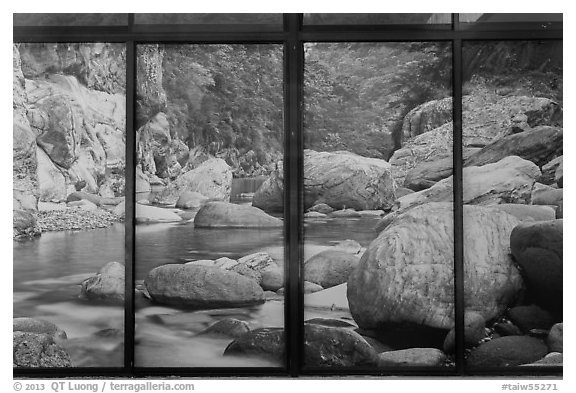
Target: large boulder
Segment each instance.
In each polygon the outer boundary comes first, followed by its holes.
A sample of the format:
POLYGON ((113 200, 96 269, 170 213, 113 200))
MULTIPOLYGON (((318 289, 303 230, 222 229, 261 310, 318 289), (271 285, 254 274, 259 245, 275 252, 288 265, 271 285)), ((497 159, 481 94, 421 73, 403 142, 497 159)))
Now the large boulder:
POLYGON ((246 205, 240 205, 224 202, 209 202, 202 207, 195 216, 194 223, 196 227, 213 228, 223 228, 227 227, 246 228, 279 228, 283 226, 282 220, 267 214, 258 208, 246 205))
POLYGON ((197 192, 208 198, 218 200, 229 201, 230 197, 232 178, 232 171, 225 161, 219 158, 212 158, 205 161, 196 168, 180 175, 161 192, 156 196, 156 202, 164 204, 175 204, 181 194, 185 191, 197 192))
POLYGON ((543 358, 548 352, 548 348, 541 340, 527 336, 506 336, 487 341, 472 351, 466 360, 468 367, 475 368, 495 368, 516 366, 534 362, 543 358))
MULTIPOLYGON (((306 149, 304 153, 304 198, 305 210, 319 203, 324 203, 336 209, 352 208, 358 210, 389 209, 395 200, 395 192, 396 186, 392 178, 390 165, 384 160, 363 157, 346 151, 334 152, 318 152, 306 149)), ((283 204, 283 196, 282 171, 278 170, 258 189, 254 196, 253 205, 268 211, 281 211, 283 204)))
POLYGON ((396 184, 392 178, 390 164, 383 160, 362 157, 348 152, 318 152, 311 150, 304 150, 304 197, 305 209, 317 203, 325 203, 336 209, 352 208, 358 210, 387 209, 391 207, 395 199, 396 184))
POLYGON ((304 267, 304 280, 320 285, 325 289, 333 287, 347 282, 349 275, 361 259, 357 256, 343 251, 335 250, 325 250, 315 255, 305 262, 304 267))
POLYGON ((329 327, 316 324, 306 323, 304 326, 304 363, 306 367, 346 367, 371 366, 375 364, 377 360, 377 354, 373 347, 359 334, 347 328, 329 327))
MULTIPOLYGON (((250 254, 239 259, 236 264, 232 265, 227 269, 255 280, 258 284, 262 284, 263 276, 265 272, 276 272, 279 267, 269 254, 264 252, 257 252, 259 253, 250 254)), ((265 288, 267 291, 269 288, 265 288)), ((282 285, 281 286, 276 289, 279 289, 282 285)))
MULTIPOLYGON (((352 315, 360 327, 368 329, 378 329, 389 323, 408 323, 450 330, 454 325, 453 259, 454 250, 453 207, 451 203, 429 203, 409 210, 400 215, 371 243, 361 259, 359 264, 349 277, 347 295, 352 315)), ((509 235, 519 221, 508 214, 476 206, 464 206, 464 276, 466 304, 468 310, 477 312, 488 320, 501 314, 516 298, 522 286, 522 279, 510 256, 509 235)))
POLYGON ((541 126, 517 134, 509 135, 497 140, 486 146, 466 160, 465 166, 480 166, 497 162, 508 156, 517 156, 530 161, 541 167, 557 156, 562 155, 563 143, 563 132, 561 128, 546 126, 541 126))
POLYGON ((54 342, 54 337, 48 334, 42 334, 29 332, 15 331, 13 334, 13 363, 15 367, 34 367, 49 368, 72 367, 70 357, 65 350, 54 342))
MULTIPOLYGON (((484 205, 491 205, 501 203, 528 203, 531 198, 532 187, 541 174, 540 170, 534 163, 515 156, 509 156, 495 163, 477 167, 468 167, 463 169, 463 200, 465 204, 484 205)), ((400 210, 430 202, 453 201, 453 176, 448 178, 440 181, 430 188, 404 196, 396 201, 396 207, 400 210)))
POLYGON ((247 322, 233 318, 225 318, 218 321, 211 325, 199 334, 206 335, 229 337, 235 339, 240 337, 251 330, 247 322))
POLYGON ((262 288, 254 281, 237 273, 214 267, 191 265, 168 264, 157 267, 149 272, 144 283, 147 290, 153 300, 160 303, 171 304, 197 308, 240 307, 263 303, 265 300, 262 288))
POLYGON ((521 267, 523 276, 533 301, 547 309, 562 311, 563 295, 563 219, 530 223, 524 222, 516 227, 511 233, 510 242, 511 250, 517 263, 521 267))
POLYGON ((119 303, 123 304, 124 300, 125 286, 125 270, 124 265, 117 262, 109 262, 99 270, 99 272, 94 276, 82 282, 81 287, 81 291, 82 295, 91 300, 99 300, 112 303, 119 303))

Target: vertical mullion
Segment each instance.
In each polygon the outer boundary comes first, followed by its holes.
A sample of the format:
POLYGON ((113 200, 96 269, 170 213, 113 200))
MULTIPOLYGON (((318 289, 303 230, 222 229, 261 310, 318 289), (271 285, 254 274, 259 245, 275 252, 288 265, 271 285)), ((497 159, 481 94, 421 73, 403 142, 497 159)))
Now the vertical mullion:
POLYGON ((126 46, 126 133, 125 144, 126 148, 125 193, 125 280, 124 337, 124 363, 126 371, 132 372, 134 366, 135 302, 134 296, 135 250, 135 169, 136 161, 135 142, 136 138, 135 127, 136 50, 134 41, 127 41, 126 46))
POLYGON ((453 189, 454 211, 454 274, 455 318, 455 339, 456 369, 459 374, 464 374, 465 370, 464 357, 464 347, 465 343, 464 330, 464 314, 465 310, 464 291, 464 266, 463 243, 463 183, 462 170, 463 166, 462 141, 462 40, 456 39, 452 41, 453 103, 453 189))
POLYGON ((286 347, 288 371, 291 377, 298 377, 301 367, 303 340, 303 298, 300 261, 301 261, 302 225, 301 207, 302 203, 302 133, 301 127, 302 112, 303 54, 302 44, 299 39, 299 14, 284 14, 285 31, 288 35, 288 39, 284 46, 284 101, 285 115, 284 119, 285 133, 284 174, 284 196, 286 256, 285 270, 286 284, 285 302, 286 328, 286 347))

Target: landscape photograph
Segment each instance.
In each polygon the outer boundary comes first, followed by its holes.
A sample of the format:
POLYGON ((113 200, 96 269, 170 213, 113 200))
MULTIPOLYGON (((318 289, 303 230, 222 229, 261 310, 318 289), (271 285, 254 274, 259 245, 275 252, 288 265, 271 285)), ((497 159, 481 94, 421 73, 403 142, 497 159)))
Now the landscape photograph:
MULTIPOLYGON (((282 33, 279 14, 259 14, 257 19, 218 18, 213 14, 134 14, 131 24, 198 24, 219 31, 245 23, 271 27, 262 40, 163 40, 156 37, 126 42, 15 42, 13 53, 13 370, 79 368, 119 370, 171 374, 171 370, 203 373, 319 375, 448 375, 562 372, 563 357, 563 43, 552 34, 541 39, 493 39, 480 33, 473 40, 449 30, 451 14, 340 14, 299 14, 304 30, 285 14, 282 33), (435 25, 433 40, 417 34, 398 41, 376 29, 374 39, 328 40, 331 24, 393 25, 435 25)), ((475 23, 509 23, 486 14, 468 14, 461 20, 473 31, 475 23)), ((98 14, 86 15, 70 24, 100 20, 98 14)), ((23 26, 36 23, 33 14, 20 20, 23 26)), ((237 30, 252 38, 247 27, 237 30)), ((120 25, 125 17, 110 17, 120 25)))

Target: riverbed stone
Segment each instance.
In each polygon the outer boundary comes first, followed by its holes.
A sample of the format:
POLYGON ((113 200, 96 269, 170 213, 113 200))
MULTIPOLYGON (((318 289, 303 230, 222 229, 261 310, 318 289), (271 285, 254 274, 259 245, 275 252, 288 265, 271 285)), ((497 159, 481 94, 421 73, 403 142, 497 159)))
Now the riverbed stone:
POLYGON ((45 368, 58 367, 72 367, 70 357, 64 349, 54 342, 53 336, 46 334, 41 334, 29 332, 15 331, 13 334, 13 363, 15 367, 40 367, 45 368))
POLYGON ((178 222, 182 221, 182 218, 172 211, 170 210, 153 206, 149 206, 138 204, 136 204, 136 215, 135 219, 137 224, 167 223, 174 222, 178 222))
POLYGON ((19 331, 24 332, 34 333, 41 334, 46 334, 57 339, 67 339, 67 333, 58 327, 58 326, 51 322, 41 319, 25 317, 20 317, 18 318, 13 318, 13 332, 19 331))
POLYGON ((502 321, 504 322, 499 322, 494 325, 494 329, 496 333, 500 335, 502 337, 504 336, 521 335, 523 334, 519 327, 518 327, 509 321, 502 321))
POLYGON ((284 329, 280 328, 259 328, 248 332, 231 342, 226 348, 224 352, 224 356, 230 356, 255 357, 267 359, 283 363, 285 360, 285 349, 286 347, 284 329))
POLYGON ((114 261, 108 263, 100 269, 96 275, 82 282, 81 287, 81 291, 82 295, 91 300, 98 300, 107 302, 123 304, 125 297, 125 268, 123 264, 114 261))
POLYGON ((281 228, 283 224, 282 220, 272 216, 257 208, 246 205, 240 205, 224 202, 207 202, 198 212, 194 220, 194 226, 201 228, 281 228))
POLYGON ((507 311, 507 315, 511 322, 518 326, 522 331, 527 332, 533 329, 538 329, 549 330, 555 322, 554 316, 549 312, 536 305, 524 305, 512 307, 507 311))
POLYGON ((563 188, 563 161, 560 161, 560 163, 555 172, 554 179, 559 188, 563 188))
POLYGON ((527 336, 508 336, 498 338, 488 341, 473 349, 467 359, 467 366, 472 367, 503 367, 516 366, 534 362, 540 360, 548 353, 548 349, 542 340, 527 336))
POLYGON ((350 274, 359 262, 359 257, 346 252, 335 250, 326 250, 315 255, 305 262, 304 267, 304 279, 322 286, 325 289, 333 287, 347 282, 350 274))
POLYGON ((558 352, 563 353, 563 323, 558 323, 553 325, 548 334, 546 341, 550 352, 558 352))
POLYGON ((563 302, 563 219, 533 222, 523 222, 512 231, 510 238, 511 251, 517 263, 522 269, 522 273, 529 293, 533 302, 548 310, 561 311, 563 302))
POLYGON ((563 354, 558 352, 551 352, 541 359, 535 362, 521 365, 523 367, 544 367, 548 366, 557 367, 563 367, 563 354))
MULTIPOLYGON (((401 214, 370 244, 348 279, 347 297, 352 315, 360 327, 367 329, 377 329, 388 323, 411 323, 439 329, 451 329, 454 325, 453 262, 454 229, 453 224, 453 207, 451 203, 428 203, 411 209, 401 214)), ((479 206, 464 205, 464 281, 466 290, 468 310, 480 313, 486 321, 500 315, 519 295, 522 288, 522 279, 510 256, 510 234, 520 221, 508 214, 479 206)))
POLYGON ((152 299, 159 303, 171 304, 197 308, 212 308, 241 307, 263 303, 265 300, 262 288, 255 281, 234 272, 212 267, 189 265, 168 264, 157 267, 150 271, 145 280, 145 286, 152 299))
POLYGON ((274 267, 274 268, 263 271, 261 275, 261 281, 260 286, 266 291, 276 291, 284 286, 284 272, 282 268, 278 267, 274 267))
POLYGON ((347 328, 333 327, 329 327, 317 324, 306 323, 304 326, 304 364, 308 367, 340 367, 371 366, 375 364, 377 360, 377 353, 367 341, 359 334, 347 328))
POLYGON ((225 318, 218 321, 210 326, 199 334, 208 335, 213 335, 229 337, 235 339, 240 337, 251 330, 247 322, 233 318, 225 318))
POLYGON ((378 354, 378 367, 438 367, 443 366, 447 358, 445 354, 440 350, 436 348, 411 348, 402 350, 389 351, 378 354))

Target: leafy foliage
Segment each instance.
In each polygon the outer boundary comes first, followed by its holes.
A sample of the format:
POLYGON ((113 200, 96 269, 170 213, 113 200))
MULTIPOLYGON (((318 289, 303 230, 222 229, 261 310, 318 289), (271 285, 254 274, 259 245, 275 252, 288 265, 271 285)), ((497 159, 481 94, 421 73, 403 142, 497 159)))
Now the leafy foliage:
POLYGON ((305 77, 305 147, 320 150, 349 150, 361 155, 387 159, 399 145, 402 120, 406 113, 421 103, 450 95, 450 48, 444 43, 339 43, 335 44, 307 44, 305 51, 306 60, 305 77))

